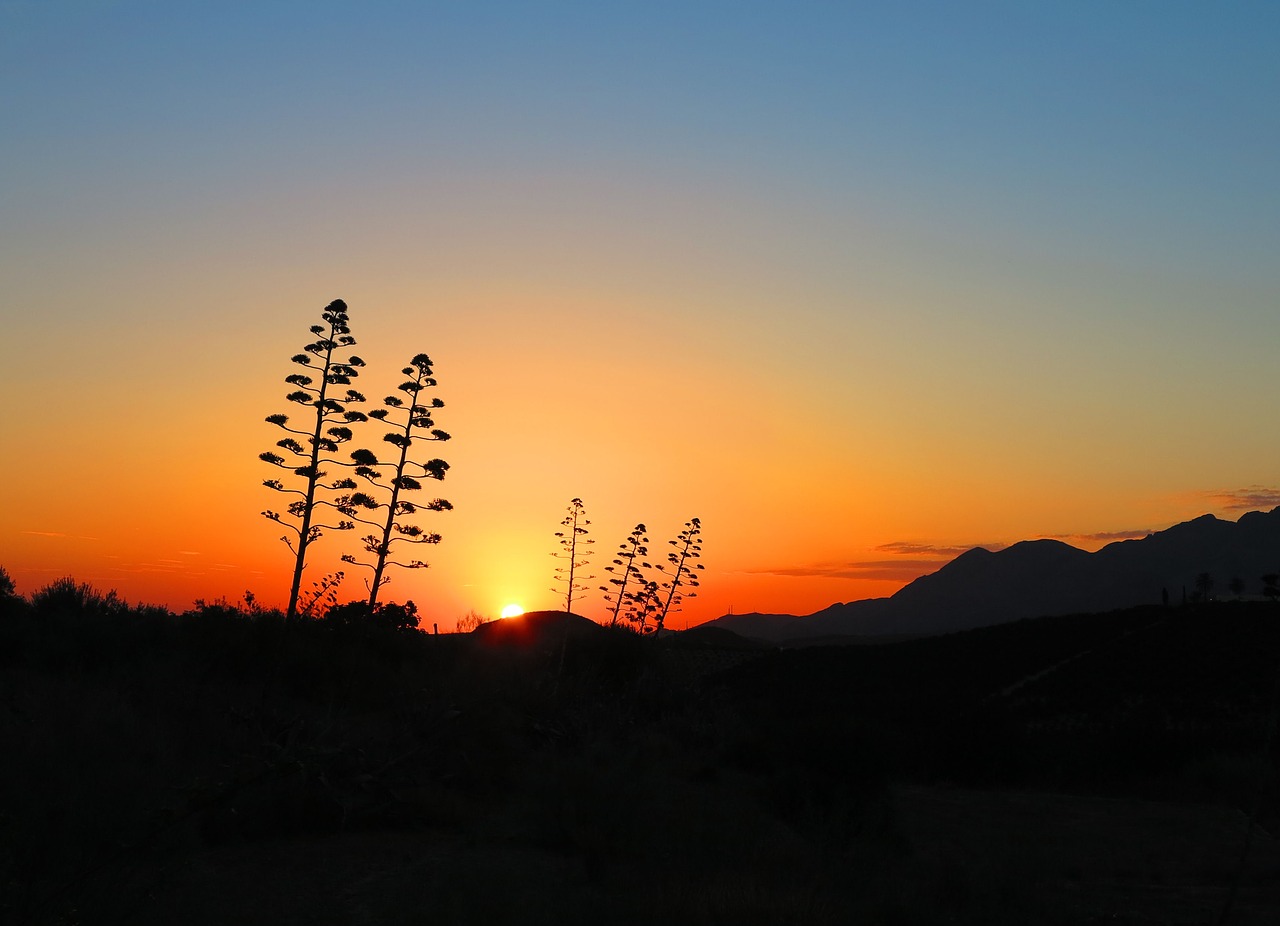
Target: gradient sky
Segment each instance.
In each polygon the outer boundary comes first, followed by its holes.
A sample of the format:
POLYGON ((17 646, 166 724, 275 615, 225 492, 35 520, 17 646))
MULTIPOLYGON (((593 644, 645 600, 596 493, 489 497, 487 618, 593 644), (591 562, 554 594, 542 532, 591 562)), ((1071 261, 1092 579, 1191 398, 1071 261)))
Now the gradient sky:
MULTIPOLYGON (((422 522, 445 535, 428 570, 397 573, 383 599, 412 599, 445 630, 469 609, 553 607, 554 533, 571 497, 585 500, 600 565, 639 520, 660 547, 693 515, 704 523, 706 581, 674 626, 736 610, 808 613, 834 602, 887 594, 966 548, 1052 535, 1090 549, 1210 511, 1226 517, 1280 504, 1277 348, 1280 344, 1280 4, 1226 2, 720 3, 98 2, 0 1, 0 272, 5 350, 0 560, 25 594, 64 574, 171 608, 251 590, 266 603, 283 602, 292 563, 260 509, 277 504, 257 456, 279 436, 262 418, 288 409, 283 378, 327 302, 346 299, 370 397, 388 393, 415 352, 434 358, 451 472, 439 490, 456 508, 422 522)), ((309 578, 333 570, 351 535, 330 535, 315 548, 309 578)), ((600 615, 598 594, 577 610, 600 615)))

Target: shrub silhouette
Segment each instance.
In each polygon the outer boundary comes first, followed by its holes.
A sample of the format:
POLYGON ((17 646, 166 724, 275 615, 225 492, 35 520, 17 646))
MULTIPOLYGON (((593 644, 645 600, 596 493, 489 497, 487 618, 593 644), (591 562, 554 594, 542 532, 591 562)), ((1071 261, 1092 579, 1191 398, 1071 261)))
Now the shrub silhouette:
POLYGON ((31 597, 31 606, 37 615, 62 614, 80 614, 100 616, 118 616, 130 610, 127 604, 114 589, 102 594, 89 583, 77 583, 72 577, 62 577, 37 590, 31 597))
POLYGON ((17 594, 15 584, 7 571, 0 565, 0 618, 15 614, 27 607, 26 599, 17 594))
POLYGON ((347 628, 372 628, 383 630, 416 631, 419 627, 418 609, 411 599, 403 605, 395 603, 385 603, 370 607, 366 602, 351 602, 331 607, 325 612, 322 620, 327 626, 347 628))
POLYGON ((1268 573, 1261 577, 1263 584, 1263 595, 1273 601, 1280 597, 1280 574, 1272 573, 1268 573))

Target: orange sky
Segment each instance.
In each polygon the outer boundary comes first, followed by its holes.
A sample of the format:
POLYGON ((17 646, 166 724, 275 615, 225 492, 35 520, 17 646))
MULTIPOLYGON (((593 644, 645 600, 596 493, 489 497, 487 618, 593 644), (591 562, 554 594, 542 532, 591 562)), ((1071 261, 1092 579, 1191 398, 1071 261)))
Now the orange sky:
MULTIPOLYGON (((1280 503, 1273 347, 1280 341, 1276 158, 1280 151, 1272 111, 1274 12, 1150 11, 1084 3, 1010 13, 823 9, 802 15, 748 3, 729 21, 710 5, 632 10, 554 3, 532 13, 321 4, 274 12, 198 8, 163 18, 150 6, 126 1, 59 13, 20 3, 0 11, 0 81, 14 87, 0 143, 0 257, 6 350, 0 560, 25 594, 63 575, 181 610, 198 597, 284 601, 291 559, 260 510, 276 504, 257 456, 279 436, 262 418, 288 409, 283 378, 327 302, 345 298, 366 368, 358 385, 376 400, 415 352, 435 361, 450 476, 436 488, 456 509, 422 519, 445 537, 426 570, 396 575, 383 597, 414 600, 444 630, 469 610, 553 607, 554 533, 571 497, 585 500, 600 567, 638 521, 660 547, 694 515, 704 523, 704 587, 675 625, 738 611, 802 612, 892 591, 968 546, 1055 535, 1088 548, 1212 511, 1226 517, 1280 503)), ((309 577, 336 569, 347 538, 333 534, 316 546, 309 577)), ((599 595, 580 610, 603 615, 599 595)))

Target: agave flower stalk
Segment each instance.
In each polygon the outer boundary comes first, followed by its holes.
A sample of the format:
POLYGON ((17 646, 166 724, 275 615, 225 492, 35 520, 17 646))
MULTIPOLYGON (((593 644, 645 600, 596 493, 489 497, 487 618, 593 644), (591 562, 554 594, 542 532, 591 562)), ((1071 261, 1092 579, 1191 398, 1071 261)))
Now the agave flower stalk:
POLYGON ((397 388, 408 398, 392 395, 383 399, 384 408, 371 411, 367 417, 396 425, 382 439, 395 448, 393 459, 382 461, 371 450, 360 448, 350 454, 355 477, 335 483, 335 487, 352 491, 336 500, 338 509, 351 520, 375 529, 363 538, 363 549, 370 559, 362 561, 350 554, 342 556, 344 562, 370 569, 368 609, 376 608, 380 588, 391 580, 385 570, 392 565, 410 569, 426 568, 429 563, 417 558, 396 559, 397 550, 440 543, 442 535, 403 520, 423 510, 439 512, 453 509, 451 503, 441 497, 419 504, 402 496, 423 489, 422 479, 443 480, 450 465, 439 458, 420 462, 411 459, 411 452, 417 443, 448 441, 451 435, 434 427, 433 412, 445 405, 438 397, 427 399, 423 393, 437 385, 429 355, 417 354, 401 372, 408 379, 397 388))
POLYGON ((648 554, 646 526, 641 522, 620 545, 610 565, 604 567, 605 571, 613 574, 606 585, 600 587, 606 601, 612 603, 609 625, 616 626, 623 614, 623 609, 627 608, 627 616, 631 619, 637 586, 642 586, 645 580, 642 569, 652 568, 644 559, 648 554))
POLYGON ((666 578, 659 586, 666 594, 657 616, 655 630, 661 631, 669 613, 678 612, 682 601, 696 596, 696 588, 701 584, 697 573, 704 569, 703 564, 693 562, 700 557, 702 541, 700 520, 695 517, 685 524, 677 539, 668 542, 677 549, 668 553, 667 564, 655 567, 666 578))
POLYGON ((264 419, 289 434, 275 443, 288 457, 275 452, 263 452, 258 459, 285 470, 301 481, 301 488, 287 487, 281 479, 264 479, 263 486, 293 497, 282 513, 270 509, 262 511, 263 516, 289 529, 281 539, 294 555, 294 567, 286 615, 288 622, 297 617, 299 598, 308 549, 327 529, 346 530, 355 526, 344 519, 332 524, 321 524, 317 515, 320 508, 334 504, 319 495, 325 473, 322 467, 342 445, 353 437, 350 425, 368 420, 362 412, 347 409, 346 405, 365 402, 364 396, 349 387, 339 399, 339 387, 350 386, 364 362, 355 354, 340 362, 335 352, 356 344, 350 333, 347 305, 341 300, 335 300, 322 312, 323 325, 312 325, 309 330, 316 338, 290 359, 310 371, 294 373, 284 379, 293 389, 285 399, 306 408, 305 425, 295 428, 286 414, 273 414, 264 419))
POLYGON ((565 611, 572 614, 572 602, 579 592, 587 592, 587 587, 579 583, 595 577, 581 575, 579 570, 585 568, 592 551, 589 546, 595 542, 586 536, 591 522, 586 518, 584 504, 580 498, 573 498, 569 504, 565 518, 560 522, 564 530, 554 533, 561 547, 561 552, 550 554, 565 564, 555 569, 556 581, 565 583, 565 611))

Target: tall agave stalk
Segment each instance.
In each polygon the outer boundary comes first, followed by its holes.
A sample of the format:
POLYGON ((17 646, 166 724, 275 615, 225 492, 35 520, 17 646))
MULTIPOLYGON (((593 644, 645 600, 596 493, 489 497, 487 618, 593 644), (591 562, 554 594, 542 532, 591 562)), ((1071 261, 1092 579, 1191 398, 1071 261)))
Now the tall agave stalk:
POLYGON ((656 617, 656 630, 662 630, 669 613, 680 610, 680 603, 685 599, 696 597, 696 588, 701 584, 697 573, 704 568, 702 564, 693 562, 701 556, 701 527, 699 518, 692 518, 676 538, 668 543, 677 549, 668 553, 667 564, 655 567, 666 579, 659 584, 664 596, 660 610, 656 617))
POLYGON ((303 426, 294 428, 287 414, 272 414, 265 420, 289 434, 275 443, 288 455, 265 451, 258 458, 301 479, 301 488, 289 487, 279 478, 264 479, 263 486, 293 497, 282 513, 270 509, 262 511, 263 516, 289 529, 281 539, 294 554, 294 567, 285 619, 291 622, 297 617, 299 598, 308 549, 327 529, 346 530, 355 526, 342 519, 333 524, 320 524, 319 509, 334 504, 319 495, 325 473, 322 467, 342 445, 353 438, 350 425, 368 420, 362 412, 347 409, 345 405, 364 402, 364 396, 350 387, 338 398, 340 387, 349 387, 365 362, 353 354, 343 362, 336 357, 337 350, 356 345, 350 333, 347 305, 341 300, 335 300, 322 312, 323 325, 312 325, 309 332, 317 338, 290 359, 309 371, 288 375, 284 381, 295 388, 285 398, 306 409, 303 426))
POLYGON ((646 526, 642 523, 636 526, 627 538, 623 541, 610 565, 603 568, 612 575, 607 585, 600 586, 606 601, 612 603, 609 626, 616 626, 625 611, 630 618, 638 588, 645 582, 643 570, 651 567, 643 560, 648 554, 646 526))
POLYGON ((381 587, 388 582, 387 566, 415 569, 429 566, 419 558, 396 559, 393 555, 397 549, 439 543, 442 535, 403 520, 423 510, 440 512, 453 509, 451 503, 440 497, 421 504, 405 499, 405 494, 422 490, 421 478, 443 480, 450 465, 438 458, 418 463, 409 457, 417 442, 437 442, 450 440, 450 434, 435 428, 432 413, 445 405, 439 398, 425 399, 424 392, 437 385, 429 355, 417 354, 401 372, 408 378, 398 388, 408 399, 393 395, 383 399, 384 408, 371 411, 368 417, 396 425, 382 439, 395 448, 392 460, 382 461, 370 450, 361 448, 350 454, 355 475, 367 488, 360 491, 360 483, 350 477, 334 485, 354 492, 337 499, 338 510, 354 521, 374 528, 374 532, 363 537, 363 549, 371 559, 359 562, 354 555, 343 555, 344 562, 370 569, 368 608, 374 610, 381 587))
POLYGON ((586 536, 591 522, 586 518, 584 504, 580 498, 573 498, 569 504, 565 518, 560 522, 564 530, 554 533, 561 546, 561 552, 551 554, 565 563, 555 569, 557 580, 565 584, 565 611, 572 614, 572 602, 579 592, 587 592, 587 587, 580 583, 594 577, 580 574, 580 570, 585 568, 592 551, 589 546, 595 542, 586 536))

